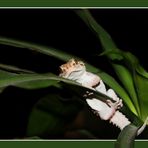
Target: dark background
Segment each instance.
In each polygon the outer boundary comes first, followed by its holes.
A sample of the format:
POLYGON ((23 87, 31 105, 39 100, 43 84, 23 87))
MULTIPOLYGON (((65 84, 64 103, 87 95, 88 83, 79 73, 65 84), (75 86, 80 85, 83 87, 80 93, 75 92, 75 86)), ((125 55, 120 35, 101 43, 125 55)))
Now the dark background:
MULTIPOLYGON (((107 60, 103 57, 96 57, 97 54, 101 53, 101 47, 99 42, 95 35, 91 32, 78 16, 74 13, 72 9, 0 9, 0 36, 8 37, 32 42, 44 45, 65 51, 74 54, 83 58, 87 61, 108 72, 114 76, 112 69, 109 65, 107 60)), ((148 9, 90 9, 91 12, 101 26, 102 25, 109 33, 113 39, 120 49, 130 52, 137 56, 144 68, 148 70, 147 60, 148 38, 148 9)), ((0 138, 13 138, 18 136, 22 136, 25 132, 26 125, 28 116, 30 111, 30 108, 37 99, 41 94, 47 92, 37 92, 31 93, 24 91, 19 91, 13 88, 7 88, 0 98, 0 112, 1 116, 0 125, 0 138)), ((58 68, 62 61, 58 60, 48 56, 37 53, 32 52, 24 49, 14 48, 0 45, 0 62, 6 64, 15 65, 21 68, 26 68, 41 73, 52 71, 58 74, 58 68)))
MULTIPOLYGON (((101 53, 101 47, 99 42, 93 34, 81 20, 77 16, 72 9, 1 9, 0 12, 1 16, 0 31, 0 36, 11 37, 16 39, 29 41, 45 45, 76 54, 90 61, 90 62, 94 62, 95 54, 101 53)), ((148 9, 91 9, 92 14, 97 20, 109 33, 113 39, 120 49, 129 51, 136 55, 139 59, 142 65, 147 69, 147 65, 146 60, 148 46, 147 42, 148 30, 147 28, 148 24, 147 18, 148 18, 148 9)), ((2 48, 1 49, 0 61, 5 62, 11 61, 10 62, 12 65, 14 61, 20 62, 16 64, 29 68, 31 67, 28 66, 33 65, 31 69, 34 68, 35 70, 44 71, 42 72, 48 71, 47 67, 49 58, 44 56, 39 62, 36 54, 33 61, 31 54, 25 50, 19 49, 20 50, 6 52, 6 49, 2 48), (26 65, 22 65, 21 61, 22 62, 26 65)), ((99 66, 103 65, 96 61, 99 66)))

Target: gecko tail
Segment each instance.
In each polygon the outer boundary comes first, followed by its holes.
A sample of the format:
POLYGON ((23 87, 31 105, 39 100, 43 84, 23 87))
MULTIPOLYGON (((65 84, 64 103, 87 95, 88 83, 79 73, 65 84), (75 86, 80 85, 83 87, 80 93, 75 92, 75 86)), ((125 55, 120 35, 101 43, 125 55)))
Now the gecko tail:
POLYGON ((114 115, 110 120, 111 123, 115 125, 119 128, 120 128, 121 131, 123 128, 131 123, 126 116, 119 111, 117 110, 114 115))
POLYGON ((139 128, 137 132, 137 136, 141 134, 144 130, 146 126, 148 123, 148 117, 147 117, 143 125, 139 128))

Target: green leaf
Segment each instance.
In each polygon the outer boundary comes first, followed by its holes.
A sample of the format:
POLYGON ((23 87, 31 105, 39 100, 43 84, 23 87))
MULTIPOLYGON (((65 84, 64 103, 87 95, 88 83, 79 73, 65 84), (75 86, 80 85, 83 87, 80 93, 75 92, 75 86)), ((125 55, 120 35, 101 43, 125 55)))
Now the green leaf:
MULTIPOLYGON (((66 125, 70 122, 72 121, 82 108, 83 106, 79 102, 72 100, 74 101, 61 101, 64 99, 59 95, 61 94, 51 94, 41 99, 37 103, 33 108, 32 112, 30 115, 29 121, 27 129, 27 136, 32 136, 36 135, 44 138, 50 136, 58 136, 66 131, 66 125)), ((75 100, 77 99, 77 97, 73 95, 73 98, 76 97, 75 100)))
MULTIPOLYGON (((51 73, 43 74, 15 74, 3 71, 0 71, 0 88, 6 87, 9 86, 15 86, 24 88, 33 89, 41 88, 50 86, 56 84, 54 83, 62 82, 69 86, 70 87, 74 87, 79 90, 79 89, 83 90, 83 93, 80 94, 84 94, 87 90, 91 90, 89 89, 84 87, 80 84, 74 81, 67 79, 62 78, 51 73)), ((98 92, 98 93, 101 97, 103 99, 107 97, 107 98, 112 100, 112 99, 103 94, 98 92)))
POLYGON ((148 93, 148 74, 145 70, 140 64, 138 59, 132 54, 128 52, 122 52, 122 56, 123 54, 124 59, 123 59, 127 66, 129 66, 129 68, 133 76, 135 88, 136 88, 137 95, 139 99, 139 101, 142 117, 141 117, 143 121, 145 120, 148 115, 148 107, 147 109, 148 103, 148 99, 147 101, 148 93))
POLYGON ((59 77, 51 73, 43 74, 15 74, 15 75, 11 73, 8 73, 8 75, 6 75, 6 72, 4 72, 0 74, 1 78, 0 76, 0 88, 6 87, 12 85, 10 86, 15 86, 27 88, 31 88, 31 86, 30 87, 27 85, 32 85, 32 86, 36 88, 45 87, 52 85, 53 85, 53 81, 57 82, 56 83, 61 81, 67 83, 69 83, 75 85, 81 85, 73 81, 59 77), (41 80, 41 84, 40 82, 41 80), (38 83, 38 87, 37 85, 38 83), (3 74, 5 75, 2 75, 3 74))
POLYGON ((114 78, 111 77, 105 73, 101 72, 103 73, 100 72, 99 74, 100 76, 106 84, 107 84, 114 90, 115 90, 119 97, 121 97, 129 108, 130 108, 131 111, 137 115, 138 115, 134 105, 133 104, 133 103, 128 95, 124 89, 116 82, 114 78))
MULTIPOLYGON (((115 71, 116 72, 118 77, 121 81, 126 89, 127 92, 129 93, 132 100, 135 106, 136 110, 136 114, 138 113, 140 116, 140 109, 138 101, 136 92, 134 87, 133 80, 130 74, 127 69, 123 66, 119 64, 115 63, 112 62, 113 61, 117 60, 121 60, 123 58, 122 55, 118 54, 113 54, 121 51, 119 50, 109 34, 101 27, 93 17, 89 11, 87 10, 76 10, 76 12, 78 15, 85 23, 89 28, 93 30, 96 35, 101 42, 103 48, 104 52, 109 54, 106 54, 109 59, 112 60, 111 62, 113 67, 115 71), (128 84, 127 82, 128 80, 128 84)), ((129 102, 130 102, 130 106, 128 107, 131 107, 131 103, 132 104, 129 98, 123 98, 123 101, 124 99, 126 103, 129 102)), ((116 88, 115 91, 117 91, 116 88)), ((132 108, 134 108, 133 106, 132 108)))
POLYGON ((65 79, 62 78, 55 75, 51 73, 41 74, 19 74, 11 73, 6 71, 0 70, 0 90, 2 90, 7 87, 10 86, 15 86, 27 89, 36 89, 45 88, 50 86, 57 85, 57 83, 61 81, 67 83, 69 83, 75 85, 79 85, 79 84, 73 81, 72 81, 65 79))
POLYGON ((122 51, 114 52, 116 51, 112 51, 108 52, 104 52, 103 55, 107 55, 107 56, 111 54, 115 54, 114 55, 122 57, 122 61, 121 59, 119 60, 112 60, 111 62, 114 69, 119 79, 128 93, 129 93, 131 99, 134 104, 139 115, 139 116, 141 115, 140 110, 139 101, 135 88, 133 77, 133 69, 137 63, 137 60, 134 56, 134 60, 131 56, 128 57, 128 55, 131 55, 130 53, 126 54, 127 53, 122 51), (124 64, 123 66, 123 62, 124 60, 124 64), (132 58, 129 59, 129 57, 130 57, 132 58))
POLYGON ((140 128, 132 124, 131 124, 127 126, 121 131, 115 144, 115 148, 134 148, 134 140, 137 134, 138 128, 140 128))
MULTIPOLYGON (((98 99, 100 99, 104 101, 106 101, 106 99, 109 99, 113 101, 113 99, 99 92, 94 92, 96 91, 91 90, 88 88, 84 87, 80 84, 74 81, 66 79, 60 77, 50 73, 44 74, 18 74, 16 75, 12 74, 12 76, 9 72, 9 75, 6 75, 0 79, 0 88, 3 88, 9 86, 15 86, 30 89, 34 89, 47 87, 55 84, 59 82, 63 82, 65 84, 70 88, 74 89, 78 92, 80 92, 79 94, 83 95, 86 91, 92 91, 97 94, 98 94, 98 99), (81 92, 80 90, 81 88, 81 92)), ((4 73, 5 75, 5 72, 4 73)))
MULTIPOLYGON (((135 88, 138 99, 137 103, 139 104, 141 112, 141 117, 143 121, 145 120, 148 115, 148 108, 147 110, 148 103, 147 98, 148 94, 147 89, 148 91, 148 74, 146 70, 140 65, 139 61, 134 55, 129 52, 125 52, 121 51, 120 52, 116 52, 115 54, 119 54, 123 57, 121 62, 123 63, 123 61, 126 67, 127 67, 130 72, 132 77, 133 77, 133 81, 134 87, 135 88)), ((128 82, 127 85, 129 84, 128 82)))
POLYGON ((141 109, 142 117, 141 117, 143 121, 145 120, 148 115, 148 79, 144 77, 143 77, 140 75, 136 73, 134 76, 135 83, 138 96, 140 101, 140 105, 141 109))
POLYGON ((115 68, 116 74, 117 74, 119 79, 122 83, 126 90, 128 92, 133 103, 136 108, 137 111, 140 117, 140 114, 141 116, 139 104, 139 100, 138 100, 135 88, 133 79, 132 75, 127 68, 119 64, 113 64, 114 70, 115 68))
POLYGON ((0 44, 11 46, 21 48, 28 49, 32 51, 38 52, 43 54, 55 57, 62 60, 67 61, 73 57, 74 59, 74 56, 66 53, 59 50, 57 50, 53 48, 40 45, 27 42, 23 41, 15 40, 16 39, 11 39, 3 37, 0 37, 0 44))
POLYGON ((138 121, 136 125, 134 124, 130 124, 128 125, 124 128, 123 129, 120 133, 117 140, 115 144, 115 148, 125 148, 123 147, 130 148, 134 148, 134 143, 135 137, 142 133, 146 126, 148 121, 148 116, 145 121, 144 122, 144 123, 139 120, 135 119, 138 121))
POLYGON ((147 109, 148 103, 147 97, 148 95, 148 74, 146 70, 141 66, 138 59, 132 54, 128 52, 120 52, 121 55, 122 53, 123 59, 123 60, 126 65, 130 71, 132 75, 133 79, 134 86, 136 90, 137 95, 139 99, 138 100, 139 106, 140 104, 141 116, 142 120, 144 121, 148 115, 148 107, 147 109))
MULTIPOLYGON (((16 76, 18 74, 8 72, 3 70, 0 70, 0 81, 2 79, 6 79, 10 77, 16 76)), ((5 90, 6 86, 2 86, 4 87, 0 87, 0 93, 1 93, 5 90)))

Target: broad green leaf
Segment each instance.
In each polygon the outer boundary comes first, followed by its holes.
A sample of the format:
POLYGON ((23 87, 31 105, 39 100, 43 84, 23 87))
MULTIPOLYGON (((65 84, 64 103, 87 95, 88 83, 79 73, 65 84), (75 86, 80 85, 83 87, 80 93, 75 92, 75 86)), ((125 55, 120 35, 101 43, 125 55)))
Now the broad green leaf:
POLYGON ((148 79, 148 73, 142 66, 138 65, 137 66, 136 71, 142 76, 148 79))
MULTIPOLYGON (((108 56, 112 54, 114 54, 114 55, 122 57, 121 59, 117 61, 118 60, 113 61, 115 60, 110 61, 112 62, 112 65, 119 79, 128 93, 129 93, 131 99, 134 104, 139 115, 139 116, 141 115, 140 110, 139 101, 135 88, 133 77, 133 71, 136 64, 137 66, 137 60, 135 57, 134 59, 130 58, 129 60, 128 55, 127 53, 126 55, 126 52, 121 51, 115 52, 117 51, 111 51, 109 52, 103 52, 102 56, 103 55, 107 55, 108 56), (124 60, 124 64, 123 66, 123 62, 124 60)), ((128 51, 129 54, 130 56, 131 54, 129 53, 128 51)))
POLYGON ((109 85, 112 89, 114 89, 119 96, 120 97, 123 99, 126 104, 130 109, 131 110, 137 115, 137 112, 134 105, 133 104, 133 103, 128 95, 122 87, 116 82, 114 78, 113 78, 108 75, 105 74, 107 73, 100 72, 99 74, 102 79, 103 79, 105 83, 109 85))
MULTIPOLYGON (((111 60, 120 60, 122 59, 122 55, 118 54, 118 55, 113 53, 116 52, 120 52, 120 50, 119 50, 109 34, 99 25, 93 17, 88 10, 76 10, 76 12, 89 28, 92 29, 101 42, 104 51, 109 53, 111 54, 107 54, 107 57, 111 60)), ((118 64, 112 63, 114 69, 117 74, 117 75, 123 84, 127 91, 130 95, 131 99, 133 99, 134 104, 136 108, 136 112, 140 115, 140 110, 136 93, 133 83, 133 80, 130 74, 125 67, 118 64), (129 80, 128 84, 127 81, 127 80, 129 80), (126 75, 123 75, 124 74, 126 75)), ((130 102, 131 105, 131 102, 129 98, 124 98, 122 99, 126 101, 124 102, 130 102)), ((114 90, 117 91, 117 89, 114 90)), ((130 105, 129 107, 131 107, 130 105)))
POLYGON ((115 148, 134 148, 134 140, 137 134, 138 128, 140 128, 132 124, 131 124, 127 126, 121 131, 115 144, 115 148))
MULTIPOLYGON (((41 137, 46 136, 54 136, 59 135, 64 133, 66 129, 66 125, 73 120, 80 110, 82 109, 83 105, 76 101, 77 99, 77 97, 71 101, 61 101, 64 99, 59 95, 61 94, 52 94, 48 95, 44 98, 40 99, 34 107, 33 106, 32 112, 30 115, 29 121, 27 129, 27 136, 32 136, 36 135, 41 137)), ((74 94, 73 97, 75 97, 74 94)))
POLYGON ((119 64, 113 64, 114 70, 115 68, 116 74, 117 74, 119 79, 122 83, 125 88, 129 94, 132 101, 135 106, 137 111, 140 117, 141 112, 140 114, 139 100, 138 100, 135 88, 133 79, 132 75, 127 68, 119 64))
POLYGON ((148 74, 146 70, 141 66, 138 59, 132 54, 128 52, 120 52, 120 54, 122 54, 124 62, 132 74, 134 82, 133 81, 134 85, 134 86, 136 90, 137 95, 139 99, 137 100, 140 102, 138 102, 140 106, 142 119, 144 121, 148 115, 148 107, 147 109, 148 103, 147 97, 148 95, 148 74))
POLYGON ((137 66, 137 60, 134 56, 134 59, 128 51, 129 54, 126 54, 126 52, 124 52, 120 50, 120 51, 116 52, 118 51, 108 51, 110 52, 106 51, 101 54, 103 55, 110 56, 114 54, 115 55, 123 58, 117 60, 116 58, 115 62, 113 59, 111 62, 114 69, 119 79, 123 85, 127 92, 128 92, 131 99, 134 104, 139 115, 139 116, 141 115, 140 110, 139 101, 135 88, 133 77, 133 70, 135 66, 136 64, 137 66), (123 59, 124 61, 124 66, 123 63, 123 59), (131 57, 130 59, 128 58, 131 57))
POLYGON ((147 78, 140 75, 136 73, 134 74, 135 86, 136 84, 136 89, 140 102, 141 111, 142 115, 142 120, 144 121, 148 115, 148 80, 147 78))
POLYGON ((43 54, 55 57, 62 60, 67 61, 72 58, 74 58, 74 56, 66 53, 59 50, 57 50, 53 48, 40 45, 27 42, 23 41, 15 40, 16 39, 11 39, 3 37, 0 37, 0 44, 11 46, 21 48, 28 49, 32 51, 38 52, 43 54))
POLYGON ((142 119, 133 113, 130 109, 130 108, 127 107, 127 105, 125 105, 120 109, 120 113, 121 111, 131 122, 133 124, 136 126, 138 126, 138 127, 142 125, 143 123, 142 119))
POLYGON ((144 122, 144 123, 139 120, 137 125, 133 124, 130 124, 123 128, 123 130, 121 131, 115 144, 115 148, 126 148, 124 147, 129 148, 134 148, 134 143, 135 137, 142 133, 143 131, 146 127, 148 120, 148 116, 145 121, 144 122))
POLYGON ((17 76, 19 74, 9 72, 2 70, 0 70, 0 80, 4 78, 5 79, 9 78, 10 77, 17 76))
MULTIPOLYGON (((16 76, 17 74, 9 72, 2 70, 0 70, 0 81, 2 79, 6 79, 10 77, 16 76)), ((5 90, 6 86, 2 86, 4 87, 0 87, 0 93, 1 93, 5 90)))
POLYGON ((0 70, 0 91, 3 91, 6 87, 11 86, 15 86, 27 89, 37 89, 44 88, 55 85, 57 86, 60 81, 68 83, 72 83, 74 85, 80 85, 76 83, 75 82, 64 79, 60 78, 62 77, 54 76, 56 75, 50 73, 44 74, 19 74, 11 73, 6 71, 0 70))
POLYGON ((48 87, 54 85, 56 85, 58 83, 54 80, 46 80, 42 79, 44 80, 41 79, 39 80, 34 80, 21 83, 16 84, 15 86, 22 88, 29 89, 39 89, 48 87))
POLYGON ((59 82, 63 82, 65 84, 70 88, 77 91, 80 95, 82 95, 87 91, 93 91, 97 96, 97 98, 103 100, 101 101, 106 101, 106 99, 109 99, 113 101, 113 99, 99 92, 94 92, 96 91, 91 90, 88 88, 84 87, 80 84, 74 81, 62 78, 53 74, 49 73, 45 74, 25 74, 9 75, 1 78, 0 81, 0 88, 3 88, 9 86, 15 86, 30 89, 34 89, 47 87, 55 84, 59 82))
POLYGON ((54 82, 56 83, 61 81, 67 83, 69 83, 75 85, 79 85, 79 84, 73 81, 67 80, 69 79, 64 79, 55 75, 50 73, 44 74, 15 74, 3 71, 0 71, 0 88, 6 87, 9 86, 16 86, 24 88, 33 89, 45 87, 49 86, 54 84, 54 82))
POLYGON ((139 102, 142 114, 142 120, 144 121, 148 115, 148 98, 147 100, 148 94, 148 74, 146 70, 141 66, 138 59, 132 54, 128 52, 122 52, 122 54, 124 58, 123 60, 124 60, 127 66, 129 66, 129 68, 133 76, 134 80, 134 84, 136 89, 137 95, 139 99, 139 102))

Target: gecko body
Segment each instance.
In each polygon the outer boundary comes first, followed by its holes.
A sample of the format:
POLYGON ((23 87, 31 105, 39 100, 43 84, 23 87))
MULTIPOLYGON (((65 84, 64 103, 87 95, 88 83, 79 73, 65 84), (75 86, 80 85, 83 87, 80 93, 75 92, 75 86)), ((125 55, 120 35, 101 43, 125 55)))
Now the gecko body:
MULTIPOLYGON (((70 59, 68 62, 60 66, 60 71, 61 71, 59 76, 65 78, 72 80, 73 80, 79 83, 83 86, 88 88, 102 93, 110 97, 115 101, 114 103, 110 100, 106 100, 106 102, 101 101, 93 97, 93 94, 91 98, 91 94, 93 93, 85 92, 87 93, 83 96, 86 98, 87 105, 88 104, 95 114, 101 118, 103 120, 108 120, 115 125, 121 129, 121 130, 128 125, 131 124, 131 123, 125 115, 118 110, 123 106, 121 98, 120 100, 113 89, 106 89, 105 85, 99 76, 90 72, 87 71, 84 63, 81 61, 73 59, 70 59)), ((140 134, 144 128, 144 124, 141 129, 140 128, 138 134, 140 134)))

